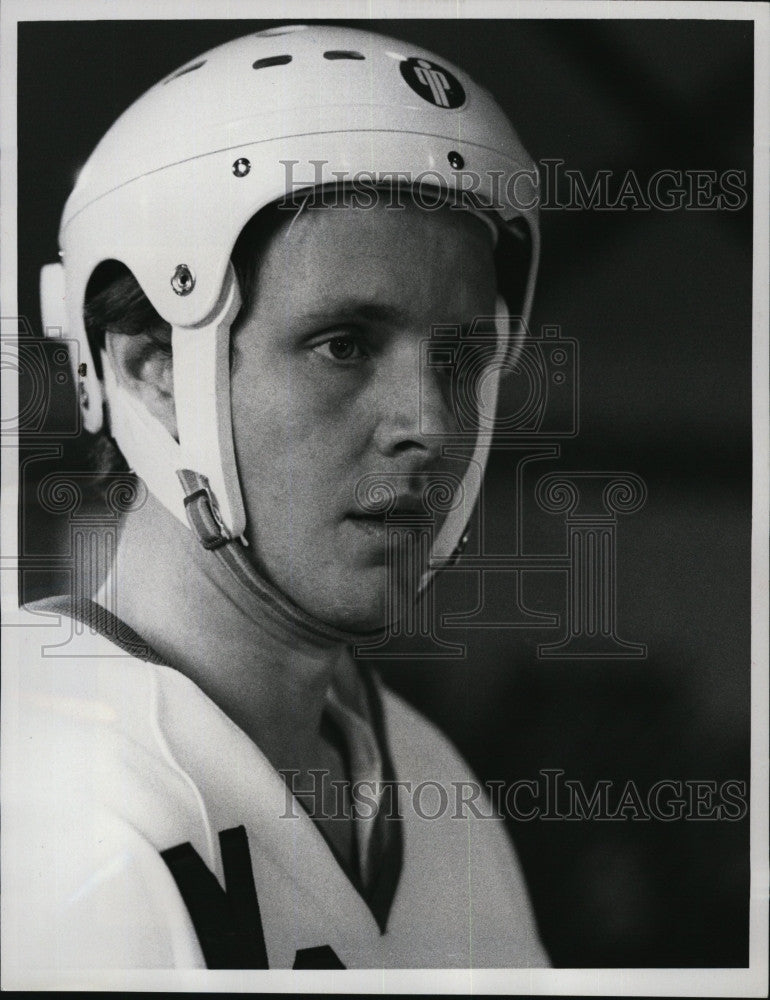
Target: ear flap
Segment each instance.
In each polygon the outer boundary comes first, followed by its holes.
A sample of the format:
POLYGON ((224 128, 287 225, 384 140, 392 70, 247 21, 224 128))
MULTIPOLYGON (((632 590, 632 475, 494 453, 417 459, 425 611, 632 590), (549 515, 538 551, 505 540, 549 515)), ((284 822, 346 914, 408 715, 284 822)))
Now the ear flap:
POLYGON ((75 339, 78 350, 69 349, 69 359, 73 377, 73 384, 78 387, 78 397, 84 429, 95 434, 102 428, 104 399, 100 381, 97 375, 88 339, 82 326, 74 331, 69 331, 64 268, 60 262, 43 266, 40 276, 40 294, 43 329, 45 336, 52 338, 70 337, 75 339))
POLYGON ((234 271, 230 263, 221 298, 209 320, 198 327, 172 327, 172 342, 174 390, 178 435, 177 442, 134 394, 117 380, 107 352, 101 352, 111 432, 131 468, 142 478, 153 495, 186 526, 198 530, 188 517, 186 502, 186 480, 179 477, 180 472, 190 472, 205 486, 210 504, 228 537, 239 537, 245 531, 245 517, 237 473, 232 438, 229 363, 230 326, 240 307, 241 299, 234 271))
POLYGON ((230 537, 241 537, 245 531, 246 519, 236 464, 233 436, 230 379, 230 329, 242 302, 234 269, 231 262, 227 270, 223 291, 216 313, 205 325, 188 328, 172 327, 172 340, 174 395, 178 433, 183 464, 176 469, 192 470, 205 478, 216 501, 217 514, 230 537))
POLYGON ((470 517, 479 499, 491 444, 500 380, 520 352, 524 337, 517 334, 515 343, 511 344, 510 319, 506 302, 499 294, 496 300, 495 328, 496 332, 496 349, 495 358, 484 381, 484 392, 479 396, 484 405, 483 424, 486 429, 480 429, 476 440, 473 454, 468 463, 463 482, 463 501, 449 513, 434 543, 431 556, 434 566, 423 575, 421 590, 427 586, 434 571, 451 562, 466 530, 470 517))

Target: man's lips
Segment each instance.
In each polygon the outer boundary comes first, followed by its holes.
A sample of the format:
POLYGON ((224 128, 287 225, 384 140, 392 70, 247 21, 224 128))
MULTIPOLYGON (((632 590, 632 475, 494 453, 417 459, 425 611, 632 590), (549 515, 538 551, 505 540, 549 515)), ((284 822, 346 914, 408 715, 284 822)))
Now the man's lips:
POLYGON ((344 521, 350 524, 356 529, 373 538, 385 539, 387 530, 387 526, 384 517, 373 515, 365 515, 358 513, 353 513, 346 515, 344 521))
POLYGON ((385 510, 375 511, 366 511, 359 508, 349 512, 345 517, 348 522, 372 537, 385 539, 389 528, 396 529, 408 526, 433 522, 433 515, 426 511, 424 504, 419 496, 410 495, 399 498, 385 510))
POLYGON ((421 497, 417 495, 410 495, 398 498, 384 510, 367 510, 359 507, 349 512, 346 516, 351 519, 379 523, 393 523, 405 520, 421 520, 432 519, 432 515, 426 509, 421 497))

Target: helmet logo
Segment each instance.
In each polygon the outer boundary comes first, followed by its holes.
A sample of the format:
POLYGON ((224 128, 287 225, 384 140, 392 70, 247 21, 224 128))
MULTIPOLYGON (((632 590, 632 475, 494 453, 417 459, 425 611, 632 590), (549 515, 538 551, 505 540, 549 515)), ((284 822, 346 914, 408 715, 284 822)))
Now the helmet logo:
POLYGON ((401 75, 411 89, 425 100, 439 107, 450 109, 460 107, 465 101, 465 93, 459 81, 447 70, 438 65, 423 58, 411 58, 400 62, 401 75))

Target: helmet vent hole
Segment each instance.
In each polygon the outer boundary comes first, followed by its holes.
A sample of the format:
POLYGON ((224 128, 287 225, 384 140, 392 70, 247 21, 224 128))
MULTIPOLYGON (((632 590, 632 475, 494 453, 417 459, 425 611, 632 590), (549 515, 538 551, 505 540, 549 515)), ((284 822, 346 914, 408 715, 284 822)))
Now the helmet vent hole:
POLYGON ((268 57, 256 60, 253 64, 253 69, 260 69, 278 65, 286 64, 292 62, 292 56, 287 54, 278 56, 268 57))
POLYGON ((205 64, 206 60, 202 60, 183 68, 175 73, 163 82, 166 84, 182 76, 201 68, 205 64))
POLYGON ((365 59, 365 56, 359 52, 348 50, 330 50, 323 53, 324 59, 331 60, 361 60, 365 59))

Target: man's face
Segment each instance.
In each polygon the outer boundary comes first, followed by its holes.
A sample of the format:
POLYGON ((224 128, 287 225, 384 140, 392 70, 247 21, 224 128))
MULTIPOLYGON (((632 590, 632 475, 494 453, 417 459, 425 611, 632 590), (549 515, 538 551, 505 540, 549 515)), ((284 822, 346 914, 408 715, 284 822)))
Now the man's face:
POLYGON ((352 206, 309 208, 275 234, 260 261, 253 307, 233 339, 232 400, 235 447, 254 557, 267 577, 306 611, 331 624, 356 631, 382 627, 388 614, 388 544, 403 545, 403 533, 388 543, 389 528, 383 517, 367 516, 356 498, 356 488, 374 476, 392 485, 405 516, 418 509, 425 486, 442 470, 462 475, 457 461, 442 457, 442 437, 458 431, 446 372, 424 368, 422 344, 435 324, 464 325, 478 316, 493 316, 496 296, 492 240, 483 222, 464 211, 424 211, 410 204, 400 211, 381 205, 366 210, 352 206))

